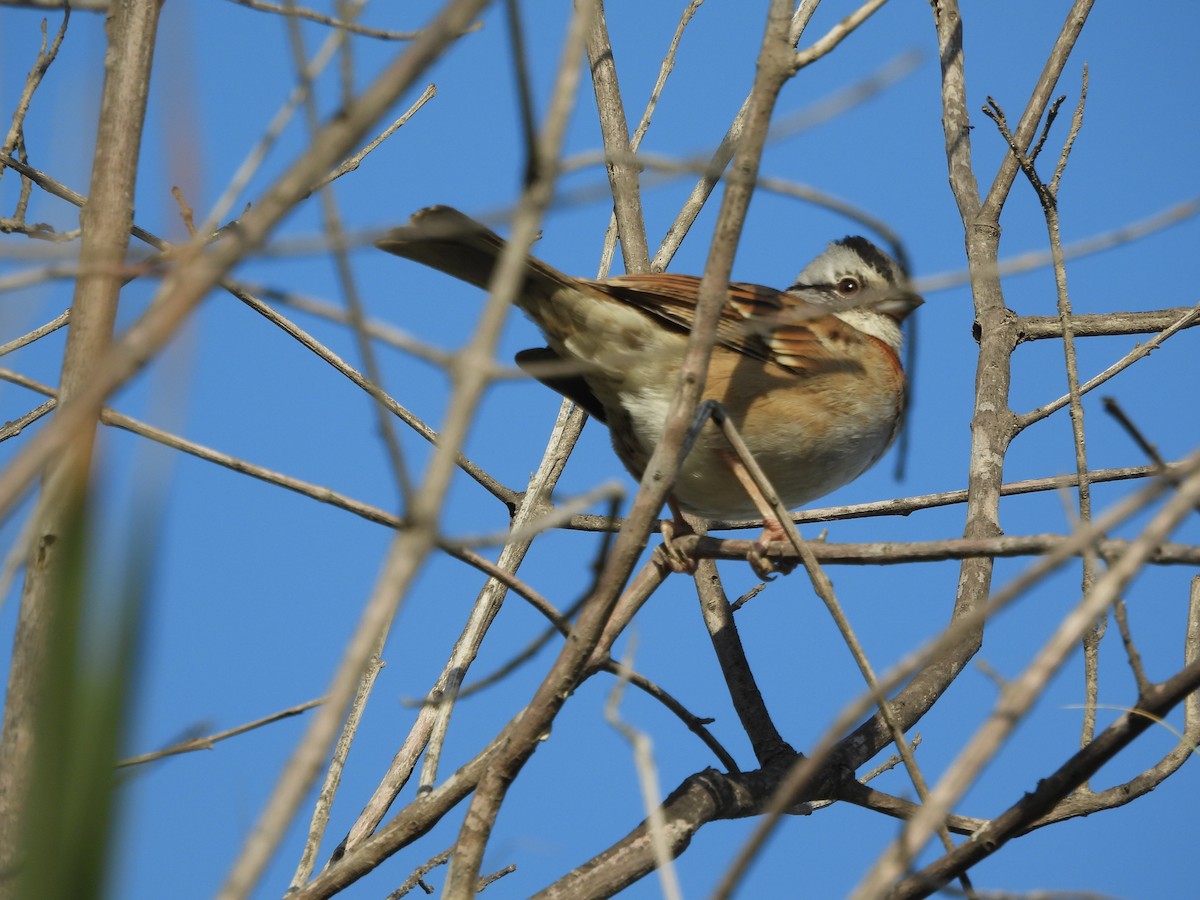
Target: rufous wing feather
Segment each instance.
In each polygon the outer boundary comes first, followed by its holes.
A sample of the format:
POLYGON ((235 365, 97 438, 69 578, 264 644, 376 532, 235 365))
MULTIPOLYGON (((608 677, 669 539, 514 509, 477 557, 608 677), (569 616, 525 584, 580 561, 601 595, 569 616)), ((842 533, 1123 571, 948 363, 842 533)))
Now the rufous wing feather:
MULTIPOLYGON (((853 341, 862 337, 826 310, 776 289, 754 284, 736 282, 730 284, 715 335, 719 344, 754 358, 773 363, 797 373, 821 371, 835 365, 841 353, 832 353, 828 342, 853 341)), ((644 275, 627 275, 587 283, 615 298, 687 332, 693 326, 700 278, 670 273, 644 275)))

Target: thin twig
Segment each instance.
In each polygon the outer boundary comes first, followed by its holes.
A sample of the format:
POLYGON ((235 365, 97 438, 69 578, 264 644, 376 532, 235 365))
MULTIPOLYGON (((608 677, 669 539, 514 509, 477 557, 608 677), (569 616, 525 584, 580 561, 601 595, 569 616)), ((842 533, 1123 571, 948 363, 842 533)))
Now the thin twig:
POLYGON ((281 720, 299 715, 324 703, 326 699, 322 697, 307 701, 231 729, 184 741, 163 749, 126 758, 115 763, 117 768, 137 766, 172 756, 203 750, 213 749, 215 744, 228 739, 257 729, 281 720))
POLYGON ((52 411, 56 405, 56 401, 51 400, 43 403, 15 419, 7 421, 0 428, 0 442, 8 440, 19 435, 24 429, 52 411))
MULTIPOLYGON (((1171 337, 1184 329, 1200 323, 1200 303, 1195 307, 1186 311, 1171 324, 1148 341, 1136 344, 1130 351, 1105 369, 1079 386, 1077 391, 1081 395, 1088 393, 1147 356, 1171 337)), ((1070 401, 1070 393, 1014 418, 1014 428, 1020 431, 1045 418, 1067 405, 1070 401)))
MULTIPOLYGON (((307 8, 291 5, 286 7, 258 0, 230 0, 234 3, 261 12, 266 12, 296 19, 304 19, 332 27, 340 31, 386 40, 401 41, 413 40, 421 35, 422 31, 412 31, 404 32, 373 28, 323 14, 307 8)), ((467 28, 466 31, 475 31, 482 27, 482 23, 476 22, 467 28)))
POLYGON ((1117 421, 1152 462, 1159 473, 1166 474, 1168 470, 1167 464, 1154 444, 1150 442, 1143 433, 1126 413, 1114 397, 1103 397, 1102 402, 1105 411, 1117 421))
MULTIPOLYGON (((11 123, 3 143, 0 147, 0 154, 7 156, 16 148, 23 144, 23 127, 33 96, 51 65, 56 59, 66 32, 70 17, 71 10, 70 6, 63 6, 63 19, 52 43, 47 47, 46 21, 42 19, 41 26, 42 41, 35 62, 28 73, 12 117, 11 123)), ((24 221, 24 208, 27 197, 23 196, 22 201, 18 208, 17 220, 24 221)), ((0 170, 1 177, 4 170, 0 170)))
MULTIPOLYGON (((238 282, 225 278, 219 285, 299 341, 372 396, 388 405, 389 410, 430 443, 435 443, 439 437, 438 433, 371 383, 321 343, 260 300, 249 290, 238 282)), ((8 165, 32 180, 45 190, 79 207, 86 206, 87 198, 46 175, 7 157, 0 156, 0 164, 8 165)), ((512 506, 515 502, 515 494, 459 453, 458 462, 464 471, 505 504, 512 506)), ((180 248, 172 248, 166 241, 134 224, 130 231, 133 236, 163 252, 180 253, 180 248)), ((493 365, 479 370, 490 374, 494 369, 493 365)), ((239 237, 245 230, 244 226, 238 231, 239 237)))
POLYGON ((382 642, 378 653, 372 656, 363 674, 335 746, 313 809, 304 847, 288 890, 298 889, 311 878, 317 857, 330 817, 333 804, 353 741, 359 726, 376 679, 384 664, 381 658, 382 642))
MULTIPOLYGON (((796 761, 777 787, 768 806, 753 831, 722 879, 722 884, 737 884, 743 871, 778 825, 780 819, 821 775, 826 765, 854 768, 874 756, 890 737, 878 736, 873 719, 855 729, 853 723, 875 705, 873 692, 867 691, 843 708, 816 742, 810 746, 808 755, 796 761)), ((1088 527, 1081 527, 1070 541, 1037 562, 990 597, 988 602, 975 607, 957 617, 938 637, 904 657, 880 681, 880 688, 886 693, 925 669, 931 660, 944 658, 947 652, 980 631, 987 620, 1004 609, 1061 566, 1068 557, 1158 499, 1166 489, 1165 483, 1160 481, 1148 485, 1136 494, 1123 499, 1088 527)), ((1190 478, 1200 472, 1199 452, 1190 456, 1185 466, 1190 478)))
MULTIPOLYGON (((786 537, 803 565, 815 592, 824 604, 875 700, 881 716, 904 763, 905 769, 921 801, 925 802, 930 794, 927 783, 905 734, 905 729, 880 686, 877 676, 864 648, 837 597, 832 582, 812 552, 810 543, 803 539, 775 490, 723 409, 717 406, 712 414, 760 494, 769 504, 786 537)), ((943 823, 937 830, 946 850, 952 850, 954 845, 949 832, 943 823)), ((965 874, 962 879, 964 888, 969 894, 973 889, 965 874)), ((728 625, 732 628, 732 617, 730 613, 728 625)))
POLYGON ((415 869, 403 883, 395 890, 388 894, 385 900, 398 900, 411 892, 413 888, 421 887, 426 894, 432 894, 435 890, 424 883, 424 877, 430 872, 448 862, 453 852, 453 846, 437 854, 415 869))
POLYGON ((0 357, 26 346, 55 331, 69 323, 71 309, 67 309, 51 320, 25 334, 0 345, 0 357))
MULTIPOLYGON (((964 503, 968 501, 968 490, 962 489, 938 493, 841 506, 820 508, 790 513, 789 518, 798 525, 889 515, 906 516, 917 511, 964 503)), ((1049 491, 1058 491, 1076 486, 1078 482, 1076 475, 1061 475, 1002 484, 1000 491, 1001 496, 1012 496, 1049 491)), ((1143 465, 1118 468, 1090 470, 1090 479, 1093 484, 1143 478, 1161 474, 1156 467, 1143 465)), ((566 527, 576 530, 591 531, 620 528, 622 521, 594 515, 574 516, 566 527)), ((761 519, 754 520, 714 521, 709 524, 709 530, 760 529, 763 524, 761 519)), ((1168 464, 1168 475, 1176 464, 1168 464)))
MULTIPOLYGON (((680 900, 683 896, 666 835, 666 823, 661 805, 662 791, 653 755, 653 742, 648 735, 621 719, 620 705, 626 680, 618 678, 610 692, 604 710, 605 719, 631 746, 644 808, 647 814, 647 823, 662 893, 667 900, 680 900)), ((622 664, 627 670, 631 668, 637 641, 630 641, 622 664)))
MULTIPOLYGON (((510 302, 524 280, 524 259, 536 235, 537 223, 551 201, 557 160, 561 154, 568 115, 573 107, 592 10, 587 3, 576 10, 570 23, 548 113, 536 147, 537 164, 533 170, 537 177, 525 187, 511 239, 492 278, 492 302, 510 302)), ((555 703, 541 705, 537 695, 519 719, 504 728, 507 740, 489 764, 473 795, 457 840, 445 888, 445 896, 464 898, 473 895, 481 870, 482 859, 495 819, 516 770, 533 750, 545 729, 536 724, 540 719, 545 725, 565 698, 565 694, 555 703), (537 729, 535 734, 527 734, 528 727, 537 729)), ((461 360, 460 378, 473 362, 486 358, 478 352, 461 360)), ((553 672, 538 690, 539 696, 554 681, 553 672)), ((462 422, 463 436, 468 423, 462 422)))
MULTIPOLYGON (((926 541, 842 544, 807 541, 812 557, 824 565, 898 565, 919 562, 934 562, 983 558, 992 559, 1043 555, 1057 551, 1073 542, 1073 536, 1045 534, 976 539, 956 538, 926 541)), ((748 540, 702 538, 692 535, 675 538, 676 549, 699 559, 742 560, 757 544, 748 540)), ((1200 546, 1165 542, 1150 555, 1150 564, 1188 566, 1200 563, 1200 546)), ((793 563, 802 559, 788 542, 777 541, 770 544, 764 555, 770 562, 793 563)), ((1121 539, 1101 539, 1093 542, 1097 552, 1106 558, 1119 556, 1128 550, 1131 542, 1121 539)))
MULTIPOLYGON (((344 161, 325 178, 312 187, 314 193, 339 178, 358 169, 364 159, 394 132, 407 123, 409 119, 437 94, 436 86, 431 83, 425 89, 419 98, 399 117, 395 120, 375 138, 359 151, 344 161)), ((349 235, 343 234, 341 238, 345 246, 350 246, 352 242, 349 235)))
MULTIPOLYGON (((705 168, 702 176, 692 191, 664 238, 651 263, 651 271, 657 272, 664 271, 722 177, 742 140, 752 97, 747 97, 705 168)), ((849 33, 844 19, 810 49, 800 54, 793 54, 791 66, 802 60, 807 65, 830 51, 849 33), (831 36, 836 33, 842 35, 835 40, 831 36)), ((788 28, 788 45, 794 48, 801 38, 810 19, 817 7, 817 3, 801 3, 791 18, 788 28)), ((871 6, 879 0, 871 0, 871 6)))
MULTIPOLYGON (((1200 196, 1176 204, 1143 220, 1130 223, 1063 246, 1064 259, 1071 260, 1099 253, 1111 248, 1134 242, 1200 214, 1200 196)), ((1033 271, 1050 265, 1052 261, 1050 251, 1040 250, 1016 255, 999 262, 996 272, 1002 277, 1033 271)), ((926 296, 932 293, 969 283, 971 278, 969 269, 920 277, 914 281, 914 289, 926 296)), ((1043 336, 1058 336, 1037 334, 1025 339, 1036 339, 1043 336)), ((1052 317, 1053 322, 1057 323, 1057 317, 1052 317)), ((1036 320, 1043 317, 1029 317, 1036 320)))
MULTIPOLYGON (((895 843, 881 856, 860 886, 859 896, 872 896, 881 885, 892 885, 901 872, 900 863, 915 858, 938 823, 976 779, 980 771, 997 753, 1043 692, 1081 638, 1124 590, 1132 578, 1141 570, 1154 547, 1164 540, 1200 500, 1200 474, 1192 473, 1156 514, 1130 548, 1095 583, 1094 588, 1068 613, 1022 674, 1004 687, 992 715, 978 730, 944 775, 921 811, 906 826, 895 843)), ((1043 789, 1048 793, 1073 787, 1091 773, 1086 770, 1082 779, 1067 784, 1053 783, 1043 789)), ((1200 662, 1193 662, 1178 677, 1196 679, 1200 672, 1200 662)), ((1136 732, 1139 726, 1129 725, 1136 732)))
POLYGON ((1027 793, 1004 813, 988 822, 966 842, 950 853, 895 885, 889 896, 905 899, 930 896, 942 884, 999 850, 1013 837, 1057 821, 1123 805, 1151 790, 1195 753, 1200 721, 1200 705, 1197 701, 1197 688, 1200 684, 1200 661, 1193 655, 1188 665, 1167 681, 1138 696, 1137 705, 1106 729, 1053 773, 1039 780, 1036 789, 1027 793), (1105 792, 1103 801, 1096 800, 1102 795, 1086 793, 1080 797, 1068 796, 1072 787, 1083 782, 1182 701, 1185 705, 1188 727, 1178 747, 1145 777, 1105 792))
POLYGON ((860 26, 884 4, 887 0, 868 0, 857 9, 839 22, 811 46, 796 53, 792 63, 794 73, 832 52, 839 44, 860 26))
MULTIPOLYGON (((677 51, 684 32, 704 0, 691 0, 682 13, 660 67, 657 79, 652 89, 641 118, 629 141, 630 154, 635 156, 648 129, 667 80, 674 68, 677 51)), ((597 277, 605 277, 609 274, 617 237, 617 217, 614 209, 607 227, 597 277)), ((641 159, 635 157, 630 164, 641 165, 641 159)), ((563 162, 565 172, 572 162, 568 159, 563 162)), ((644 220, 642 242, 645 243, 644 220)))
POLYGON ((643 273, 649 270, 649 259, 639 184, 640 168, 633 153, 615 66, 615 59, 608 33, 603 3, 598 2, 593 13, 591 26, 587 39, 587 50, 605 153, 608 177, 613 203, 613 214, 618 227, 625 271, 631 273, 643 273))
MULTIPOLYGON (((349 315, 349 321, 357 349, 362 359, 366 382, 372 386, 382 385, 382 377, 375 346, 365 331, 365 315, 356 277, 350 265, 342 217, 334 192, 320 189, 319 194, 322 224, 329 241, 330 253, 349 315)), ((371 407, 376 416, 377 427, 397 489, 401 505, 406 507, 413 494, 411 479, 393 422, 388 415, 389 405, 380 397, 371 407)), ((306 121, 310 136, 318 134, 321 127, 321 116, 314 96, 313 85, 307 83, 308 59, 298 18, 289 17, 287 30, 293 63, 303 98, 306 121)), ((396 124, 373 142, 374 146, 421 107, 430 94, 428 87, 423 95, 396 124)))

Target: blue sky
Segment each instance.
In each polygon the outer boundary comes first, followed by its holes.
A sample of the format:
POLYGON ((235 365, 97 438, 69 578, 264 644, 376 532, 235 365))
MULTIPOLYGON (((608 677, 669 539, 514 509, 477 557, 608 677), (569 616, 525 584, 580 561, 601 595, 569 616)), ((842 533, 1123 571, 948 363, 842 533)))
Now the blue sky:
MULTIPOLYGON (((353 515, 107 429, 101 446, 105 542, 147 541, 156 555, 129 752, 145 752, 190 733, 224 729, 322 694, 374 581, 391 533, 353 515), (131 485, 150 481, 162 490, 157 517, 131 503, 131 485)), ((368 397, 230 296, 213 294, 162 357, 112 401, 117 408, 201 443, 390 510, 397 496, 368 397)), ((918 279, 964 268, 962 225, 946 182, 934 27, 928 4, 895 2, 782 91, 778 117, 804 111, 911 52, 917 61, 905 78, 834 119, 769 145, 762 173, 813 186, 865 209, 903 236, 918 279)), ((1087 111, 1059 198, 1067 244, 1144 220, 1200 193, 1195 4, 1097 4, 1059 89, 1074 106, 1085 61, 1091 74, 1087 111)), ((209 209, 295 81, 282 20, 228 3, 165 4, 138 189, 137 222, 170 239, 184 234, 169 187, 179 184, 197 211, 209 209)), ((383 229, 434 202, 482 215, 509 208, 519 194, 523 161, 502 5, 492 5, 483 22, 428 73, 439 95, 334 189, 351 230, 383 229)), ((132 774, 126 784, 114 897, 208 897, 221 882, 305 723, 294 719, 132 774)), ((511 792, 484 866, 519 865, 488 896, 525 897, 616 840, 643 817, 629 748, 602 716, 611 681, 597 677, 577 692, 511 792)), ((1189 826, 1198 777, 1192 764, 1137 804, 1023 837, 974 872, 977 887, 1095 891, 1124 898, 1180 896, 1194 887, 1194 866, 1173 837, 1189 826)), ((970 293, 961 287, 929 294, 920 315, 907 476, 896 483, 891 458, 827 500, 836 505, 965 487, 975 360, 970 293)), ((404 604, 339 796, 324 853, 342 836, 406 732, 412 708, 441 667, 482 579, 446 557, 432 558, 404 604)), ((848 653, 803 577, 778 579, 738 616, 747 652, 781 732, 798 748, 809 746, 862 685, 848 653)), ((687 157, 714 147, 750 87, 766 3, 705 3, 689 26, 644 150, 687 157)), ((985 187, 1007 149, 979 108, 990 95, 1017 119, 1069 7, 1067 2, 963 3, 974 162, 985 187)), ((1143 464, 1139 450, 1101 410, 1100 395, 1116 396, 1169 460, 1200 445, 1195 393, 1200 335, 1186 332, 1084 401, 1092 468, 1143 464)), ((750 875, 741 896, 844 896, 898 829, 894 821, 841 805, 783 825, 750 875)), ((103 18, 78 12, 25 128, 31 164, 86 191, 103 61, 103 18)), ((635 666, 705 716, 738 759, 749 763, 687 580, 672 579, 636 618, 635 666)), ((945 625, 954 595, 956 564, 832 570, 838 595, 879 671, 945 625)), ((1200 227, 1194 218, 1126 246, 1069 263, 1069 288, 1077 313, 1193 305, 1200 227)), ((434 346, 451 350, 465 343, 484 300, 478 291, 364 246, 351 256, 369 313, 434 346)), ((981 818, 1006 809, 1077 747, 1083 684, 1076 657, 958 809, 981 818)), ((829 241, 862 227, 825 210, 761 191, 754 199, 734 268, 735 279, 782 286, 829 241)), ((489 391, 464 452, 508 486, 522 490, 552 428, 559 400, 535 382, 503 381, 489 391)), ((640 114, 683 4, 609 4, 608 20, 630 119, 640 114)), ((1069 567, 994 623, 980 658, 1006 678, 1016 676, 1078 596, 1079 568, 1069 567)), ((1179 667, 1190 569, 1148 569, 1130 587, 1130 617, 1153 678, 1179 667)), ((990 709, 996 685, 972 667, 922 724, 918 758, 935 779, 990 709)), ((468 759, 531 695, 554 650, 545 650, 501 687, 463 702, 452 724, 443 771, 468 759)), ((539 539, 520 574, 563 608, 587 588, 597 537, 566 532, 539 539)), ((609 207, 599 200, 552 208, 536 252, 566 272, 593 274, 609 207)), ((716 761, 660 707, 632 692, 621 709, 629 722, 652 735, 663 790, 716 761)), ((291 250, 244 263, 238 277, 338 304, 344 302, 328 256, 291 250)), ((961 535, 963 506, 829 525, 832 541, 927 540, 961 535)), ((1006 461, 1006 481, 1074 471, 1069 422, 1062 411, 1019 438, 1006 461)), ((434 368, 396 350, 380 350, 385 387, 436 428, 445 412, 446 378, 434 368)), ((744 840, 752 823, 726 822, 704 829, 678 866, 686 896, 704 896, 744 840)), ((1061 346, 1046 340, 1016 350, 1012 407, 1020 413, 1066 392, 1061 346)), ((568 4, 523 3, 535 99, 543 111, 558 62, 568 4)), ((0 101, 11 111, 36 47, 41 12, 0 11, 0 101)), ((558 489, 568 497, 615 477, 632 490, 600 427, 590 423, 558 489)), ((56 282, 6 294, 0 308, 0 343, 69 306, 70 283, 56 282)), ((344 895, 380 898, 454 838, 461 811, 344 895)), ((512 597, 498 619, 474 671, 490 673, 542 631, 541 617, 512 597)), ((450 535, 503 529, 508 512, 462 475, 452 489, 443 524, 450 535)), ((1005 500, 1001 522, 1009 535, 1064 531, 1075 501, 1051 493, 1005 500)), ((1035 195, 1018 178, 1003 217, 1003 259, 1047 246, 1035 195)), ((1020 314, 1054 314, 1054 277, 1045 269, 1005 279, 1006 304, 1020 314)), ((306 129, 297 118, 234 206, 253 200, 306 147, 306 129)), ((693 184, 685 177, 645 190, 647 230, 654 246, 693 184)), ((1156 729, 1094 782, 1107 787, 1168 752, 1174 736, 1156 729)), ((1105 648, 1101 703, 1127 705, 1135 696, 1114 631, 1105 648)), ((600 147, 590 86, 583 81, 567 139, 567 156, 600 147)), ((13 355, 4 364, 54 384, 62 334, 13 355)), ((437 3, 373 4, 364 21, 377 27, 418 28, 437 3)), ((277 897, 286 886, 302 842, 307 806, 257 894, 277 897)), ((1080 371, 1086 377, 1108 366, 1142 337, 1081 340, 1080 371)), ((716 214, 712 203, 674 260, 673 271, 700 272, 716 214)), ((354 42, 358 88, 404 47, 361 37, 354 42)), ((353 363, 359 362, 350 332, 324 319, 284 310, 353 363)), ((312 201, 285 220, 279 241, 319 235, 319 205, 312 201)), ((76 211, 35 191, 29 218, 74 228, 76 211)), ((0 242, 0 277, 30 264, 19 256, 46 248, 10 236, 0 242)), ((534 326, 514 313, 499 358, 539 343, 534 326)), ((24 390, 0 385, 0 419, 12 419, 39 402, 24 390)), ((807 45, 856 5, 825 0, 808 30, 807 45)), ((134 281, 123 296, 122 325, 142 311, 155 285, 134 281)), ((559 194, 605 184, 602 168, 564 176, 559 194)), ((0 614, 0 660, 6 662, 17 604, 11 595, 0 614)), ((733 596, 755 584, 746 565, 726 564, 722 571, 733 596)), ((397 429, 415 472, 429 457, 422 440, 397 429)), ((318 89, 323 112, 336 109, 339 85, 330 73, 318 89)), ((907 797, 913 789, 894 771, 876 786, 907 797)), ((1096 488, 1098 509, 1130 490, 1120 485, 1096 488)), ((16 181, 0 181, 0 210, 12 211, 16 181)), ((998 564, 998 586, 1028 564, 1015 559, 998 564)), ((1065 136, 1065 115, 1048 140, 1047 166, 1065 136)), ((646 879, 627 896, 659 896, 656 880, 646 879)), ((0 527, 7 554, 20 519, 0 527)), ((305 25, 310 53, 327 31, 305 25)), ((1194 520, 1175 539, 1200 541, 1194 520)))

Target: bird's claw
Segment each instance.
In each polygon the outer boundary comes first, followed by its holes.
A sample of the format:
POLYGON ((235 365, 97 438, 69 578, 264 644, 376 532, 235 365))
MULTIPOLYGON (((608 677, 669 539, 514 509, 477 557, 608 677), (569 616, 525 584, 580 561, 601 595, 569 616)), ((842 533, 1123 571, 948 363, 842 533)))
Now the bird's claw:
POLYGON ((690 529, 684 522, 668 521, 663 520, 660 529, 663 539, 663 543, 655 548, 654 554, 657 560, 675 574, 694 574, 697 567, 696 559, 683 552, 675 543, 675 539, 678 535, 677 528, 683 533, 690 533, 690 529))
POLYGON ((767 557, 772 543, 778 540, 787 541, 783 527, 773 519, 766 519, 764 525, 764 530, 752 545, 747 557, 747 561, 756 575, 767 581, 773 580, 776 575, 788 575, 794 570, 796 562, 788 560, 772 560, 767 557))

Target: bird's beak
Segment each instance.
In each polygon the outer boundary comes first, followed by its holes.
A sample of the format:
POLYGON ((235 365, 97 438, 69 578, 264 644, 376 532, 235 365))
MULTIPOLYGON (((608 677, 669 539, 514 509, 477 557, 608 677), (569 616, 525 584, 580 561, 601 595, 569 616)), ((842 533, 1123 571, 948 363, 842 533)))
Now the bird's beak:
POLYGON ((914 291, 902 289, 875 304, 876 310, 901 321, 917 308, 924 303, 923 297, 914 291))

